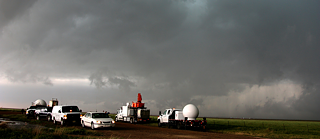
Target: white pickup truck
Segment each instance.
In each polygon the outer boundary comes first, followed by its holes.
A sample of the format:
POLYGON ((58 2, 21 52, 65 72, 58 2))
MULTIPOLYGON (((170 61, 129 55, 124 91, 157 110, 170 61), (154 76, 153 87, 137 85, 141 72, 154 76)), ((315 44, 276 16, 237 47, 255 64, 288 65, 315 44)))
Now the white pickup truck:
POLYGON ((203 118, 203 120, 196 120, 195 118, 189 117, 185 117, 183 113, 183 110, 179 109, 169 108, 171 109, 166 109, 162 114, 159 110, 158 124, 159 127, 166 125, 170 127, 171 126, 175 127, 179 129, 183 129, 181 128, 187 129, 187 127, 199 128, 203 130, 206 130, 206 125, 207 123, 206 118, 203 118))

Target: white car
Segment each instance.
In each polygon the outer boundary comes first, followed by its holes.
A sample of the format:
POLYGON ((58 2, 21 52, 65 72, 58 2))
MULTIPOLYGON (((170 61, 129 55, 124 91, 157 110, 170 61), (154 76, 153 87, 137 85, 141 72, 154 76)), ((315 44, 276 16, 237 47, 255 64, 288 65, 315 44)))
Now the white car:
POLYGON ((91 127, 91 129, 100 128, 111 127, 115 127, 115 122, 112 118, 111 119, 107 113, 95 112, 89 112, 82 116, 81 121, 82 127, 91 127))

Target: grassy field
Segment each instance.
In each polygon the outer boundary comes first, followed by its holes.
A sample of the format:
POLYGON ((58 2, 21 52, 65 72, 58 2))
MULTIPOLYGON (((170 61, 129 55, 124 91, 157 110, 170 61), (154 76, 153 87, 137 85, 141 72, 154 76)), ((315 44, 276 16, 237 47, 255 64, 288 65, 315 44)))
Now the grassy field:
POLYGON ((232 119, 219 119, 207 118, 208 125, 207 128, 211 131, 216 132, 220 132, 232 134, 237 134, 255 136, 271 138, 320 138, 320 122, 304 121, 291 121, 269 120, 254 120, 232 119))
MULTIPOLYGON (((297 138, 316 139, 320 138, 320 122, 308 121, 292 121, 270 120, 261 120, 239 119, 223 119, 207 118, 207 131, 212 132, 231 134, 243 135, 259 137, 272 138, 279 138, 288 139, 293 138, 291 139, 297 138)), ((152 122, 148 124, 151 126, 157 126, 157 116, 151 116, 152 122)), ((198 120, 202 120, 202 118, 198 118, 198 120)))
MULTIPOLYGON (((10 111, 17 112, 21 112, 21 109, 9 108, 1 108, 0 106, 0 111, 10 111)), ((25 109, 24 110, 25 112, 25 109)))

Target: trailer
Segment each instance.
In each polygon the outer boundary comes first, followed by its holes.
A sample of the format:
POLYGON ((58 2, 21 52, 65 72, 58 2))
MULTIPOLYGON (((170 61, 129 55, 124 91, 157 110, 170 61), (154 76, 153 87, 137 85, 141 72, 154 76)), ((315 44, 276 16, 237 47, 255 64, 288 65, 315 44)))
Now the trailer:
POLYGON ((206 118, 203 118, 203 120, 199 120, 195 119, 197 118, 199 114, 199 110, 198 109, 195 105, 191 104, 187 104, 183 109, 184 110, 172 108, 168 109, 166 109, 162 114, 160 110, 159 112, 158 121, 158 126, 160 127, 164 125, 171 126, 175 127, 179 129, 187 129, 188 127, 197 128, 205 131, 207 123, 206 118))
POLYGON ((138 101, 136 102, 132 102, 131 106, 129 102, 124 106, 121 106, 120 109, 117 110, 117 113, 115 117, 115 121, 121 121, 133 123, 144 122, 149 122, 150 120, 150 110, 145 107, 144 108, 144 103, 141 103, 142 99, 141 95, 142 94, 138 93, 138 101))

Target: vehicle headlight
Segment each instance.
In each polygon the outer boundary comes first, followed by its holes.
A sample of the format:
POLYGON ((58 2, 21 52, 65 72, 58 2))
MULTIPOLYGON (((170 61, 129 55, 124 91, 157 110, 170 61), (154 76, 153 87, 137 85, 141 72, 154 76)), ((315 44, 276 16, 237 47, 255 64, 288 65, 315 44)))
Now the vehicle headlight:
POLYGON ((112 119, 112 123, 115 123, 114 119, 113 121, 112 119))
POLYGON ((28 111, 26 111, 26 114, 28 114, 28 111))
POLYGON ((63 119, 67 119, 67 115, 62 116, 65 118, 63 119))
POLYGON ((82 117, 82 114, 80 114, 80 117, 82 117))
POLYGON ((101 124, 101 121, 96 121, 96 123, 101 124))

